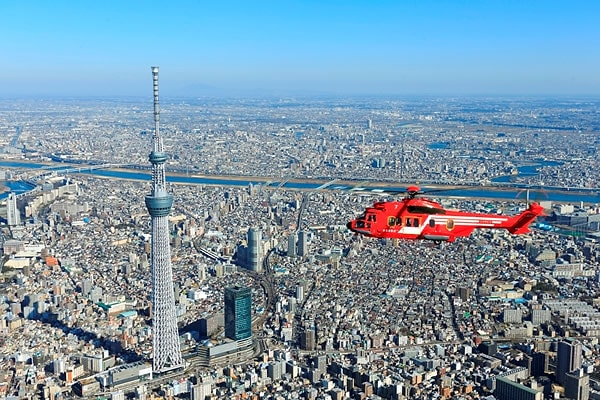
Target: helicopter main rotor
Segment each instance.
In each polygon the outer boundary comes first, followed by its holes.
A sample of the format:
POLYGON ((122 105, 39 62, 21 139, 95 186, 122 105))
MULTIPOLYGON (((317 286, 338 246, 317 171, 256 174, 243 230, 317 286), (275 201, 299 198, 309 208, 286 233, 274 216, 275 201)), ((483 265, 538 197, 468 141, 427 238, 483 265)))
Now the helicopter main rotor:
POLYGON ((414 186, 409 186, 406 191, 407 195, 407 198, 412 199, 417 195, 424 194, 423 190, 422 192, 419 186, 413 185, 414 186))

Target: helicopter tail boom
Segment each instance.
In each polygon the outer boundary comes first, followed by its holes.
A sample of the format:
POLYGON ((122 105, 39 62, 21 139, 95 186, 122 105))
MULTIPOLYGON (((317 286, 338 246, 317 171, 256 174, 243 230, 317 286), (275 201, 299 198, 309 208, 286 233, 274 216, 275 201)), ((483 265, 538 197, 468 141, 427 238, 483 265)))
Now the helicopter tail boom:
POLYGON ((545 215, 543 207, 536 203, 532 203, 527 210, 524 211, 520 214, 508 220, 505 227, 510 233, 515 234, 523 234, 529 232, 529 225, 539 216, 545 215))

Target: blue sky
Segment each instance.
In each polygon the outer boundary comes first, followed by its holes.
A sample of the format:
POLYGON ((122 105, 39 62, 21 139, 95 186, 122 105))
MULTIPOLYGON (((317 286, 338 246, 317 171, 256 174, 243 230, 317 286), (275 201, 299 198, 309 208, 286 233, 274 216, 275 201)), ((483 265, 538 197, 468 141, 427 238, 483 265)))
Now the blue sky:
POLYGON ((161 92, 163 96, 247 95, 359 94, 408 95, 511 95, 600 95, 600 2, 569 0, 470 1, 450 0, 361 0, 195 1, 79 0, 1 0, 0 5, 0 95, 42 95, 131 96, 146 95, 151 87, 150 65, 159 65, 161 92))

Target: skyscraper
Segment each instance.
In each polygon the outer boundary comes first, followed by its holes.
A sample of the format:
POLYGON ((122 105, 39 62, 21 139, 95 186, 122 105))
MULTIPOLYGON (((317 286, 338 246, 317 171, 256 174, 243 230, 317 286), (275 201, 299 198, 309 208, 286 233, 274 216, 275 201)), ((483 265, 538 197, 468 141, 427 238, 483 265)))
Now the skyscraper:
POLYGON ((20 212, 17 206, 17 201, 15 193, 9 192, 7 199, 7 224, 10 226, 15 226, 20 225, 20 212))
POLYGON ((251 271, 260 272, 262 271, 262 259, 261 255, 262 251, 262 231, 257 228, 250 228, 248 232, 248 267, 251 271))
POLYGON ((566 374, 581 368, 582 364, 582 344, 576 340, 566 340, 558 343, 556 366, 556 380, 559 384, 564 385, 566 376, 566 374))
POLYGON ((298 302, 302 302, 304 299, 304 286, 300 284, 296 286, 296 299, 298 302))
POLYGON ((158 67, 152 67, 154 104, 154 118, 155 126, 153 138, 153 149, 148 157, 152 165, 152 184, 151 193, 145 197, 145 203, 151 217, 152 231, 151 259, 152 291, 153 345, 153 371, 161 372, 183 366, 183 360, 180 348, 175 306, 169 239, 168 216, 170 212, 173 200, 173 196, 167 192, 164 164, 168 158, 163 149, 163 144, 159 129, 158 72, 158 67))
POLYGON ((225 289, 225 336, 235 341, 246 339, 252 337, 252 313, 251 309, 252 305, 251 292, 251 288, 236 286, 232 286, 225 289))
POLYGON ((287 256, 290 257, 296 257, 296 235, 295 233, 291 233, 288 237, 288 243, 287 256))
POLYGON ((301 231, 298 231, 297 254, 298 256, 303 257, 307 255, 307 232, 303 230, 299 230, 301 231))

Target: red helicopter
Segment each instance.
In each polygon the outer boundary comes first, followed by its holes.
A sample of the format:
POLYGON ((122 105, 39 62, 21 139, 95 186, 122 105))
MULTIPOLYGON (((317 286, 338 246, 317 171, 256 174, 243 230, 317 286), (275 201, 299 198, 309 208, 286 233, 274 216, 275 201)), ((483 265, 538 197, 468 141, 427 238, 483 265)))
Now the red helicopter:
POLYGON ((439 203, 425 198, 417 198, 416 196, 423 193, 418 186, 409 186, 407 190, 407 195, 400 201, 387 201, 375 202, 372 207, 368 207, 362 215, 346 224, 349 230, 369 237, 384 238, 407 239, 413 240, 424 239, 439 242, 443 241, 452 242, 458 237, 469 236, 475 228, 505 229, 514 234, 523 234, 529 232, 529 225, 539 216, 544 216, 543 207, 536 203, 532 203, 526 210, 515 216, 464 212, 444 209, 439 203))

